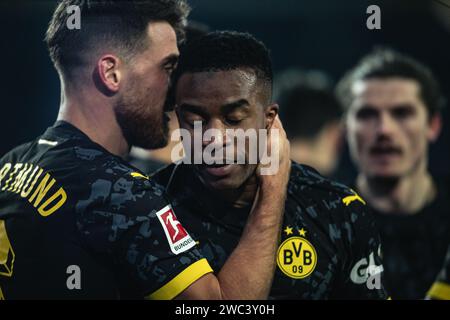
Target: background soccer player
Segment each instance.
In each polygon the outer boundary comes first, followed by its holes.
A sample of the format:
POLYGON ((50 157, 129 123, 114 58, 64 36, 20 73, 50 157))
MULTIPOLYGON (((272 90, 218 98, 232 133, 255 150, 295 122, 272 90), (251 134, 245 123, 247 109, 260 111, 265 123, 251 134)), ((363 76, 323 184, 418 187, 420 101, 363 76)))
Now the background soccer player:
POLYGON ((342 145, 341 108, 334 94, 331 81, 325 73, 314 70, 309 71, 293 69, 288 69, 276 77, 275 86, 276 91, 275 98, 280 105, 280 117, 290 141, 291 149, 291 159, 313 167, 325 176, 332 176, 337 166, 342 145))
MULTIPOLYGON (((167 141, 167 120, 163 111, 170 75, 178 60, 177 33, 181 34, 188 7, 184 1, 168 0, 138 1, 86 1, 66 0, 58 5, 48 29, 46 38, 51 56, 61 80, 61 105, 56 124, 35 140, 14 149, 0 159, 0 296, 7 299, 130 298, 171 299, 175 297, 201 299, 242 298, 259 299, 267 296, 273 274, 276 239, 280 231, 284 192, 273 194, 271 190, 285 190, 289 171, 289 144, 282 133, 278 141, 270 140, 269 147, 279 145, 281 154, 278 174, 260 177, 261 195, 255 203, 242 239, 224 268, 214 276, 208 263, 195 247, 195 242, 177 219, 160 187, 122 159, 133 145, 149 148, 164 146, 167 141), (67 9, 72 5, 78 5, 81 12, 81 29, 67 29, 67 21, 72 11, 67 9)), ((280 122, 273 125, 283 133, 280 122)))
POLYGON ((345 119, 348 141, 352 158, 359 170, 355 185, 374 210, 380 227, 386 276, 387 289, 393 299, 422 299, 430 287, 443 263, 450 236, 449 223, 450 200, 448 177, 432 176, 428 169, 428 152, 429 144, 437 139, 441 128, 441 119, 439 111, 442 106, 442 99, 438 84, 429 69, 411 58, 391 50, 378 50, 368 55, 344 77, 338 88, 342 102, 346 109, 345 119))
MULTIPOLYGON (((276 271, 270 297, 280 299, 323 299, 338 298, 369 299, 386 298, 382 282, 383 267, 379 255, 379 240, 374 228, 371 215, 365 211, 364 200, 344 186, 323 178, 312 168, 293 163, 288 186, 281 241, 273 243, 278 247, 276 271)), ((224 137, 211 139, 202 136, 202 152, 213 145, 217 152, 237 143, 235 139, 228 138, 227 129, 258 130, 270 128, 278 113, 278 106, 272 100, 272 67, 267 48, 251 35, 233 32, 214 32, 187 43, 174 78, 176 110, 181 127, 195 136, 195 122, 201 122, 203 133, 210 129, 216 129, 224 137)), ((224 156, 228 159, 245 154, 245 164, 184 164, 170 165, 152 177, 164 185, 179 215, 190 227, 198 240, 202 252, 213 264, 214 269, 220 270, 241 236, 259 186, 255 173, 256 165, 250 162, 251 146, 249 142, 246 147, 224 156)), ((272 189, 271 194, 275 196, 285 191, 281 189, 272 189)), ((195 146, 185 154, 196 153, 195 146)), ((261 266, 255 272, 263 271, 261 266)))

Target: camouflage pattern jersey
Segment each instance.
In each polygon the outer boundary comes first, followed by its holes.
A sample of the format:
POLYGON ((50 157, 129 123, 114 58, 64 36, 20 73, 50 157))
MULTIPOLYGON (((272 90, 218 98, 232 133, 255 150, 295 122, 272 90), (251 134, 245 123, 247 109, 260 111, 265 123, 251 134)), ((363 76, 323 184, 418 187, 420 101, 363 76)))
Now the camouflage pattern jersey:
POLYGON ((0 159, 0 299, 103 299, 130 298, 171 299, 200 277, 212 270, 195 246, 195 242, 181 225, 163 194, 162 189, 143 174, 92 141, 78 129, 66 122, 59 121, 34 141, 16 148, 0 159))
MULTIPOLYGON (((292 165, 281 235, 277 256, 277 267, 270 298, 275 299, 387 299, 383 284, 383 267, 380 255, 380 242, 372 215, 367 211, 364 200, 344 185, 324 179, 312 168, 294 163, 292 165)), ((219 271, 237 244, 246 222, 250 208, 233 208, 219 197, 206 189, 199 180, 192 165, 180 163, 171 165, 161 170, 151 177, 165 187, 169 198, 180 220, 188 227, 194 238, 198 241, 203 255, 210 261, 215 272, 219 271)))

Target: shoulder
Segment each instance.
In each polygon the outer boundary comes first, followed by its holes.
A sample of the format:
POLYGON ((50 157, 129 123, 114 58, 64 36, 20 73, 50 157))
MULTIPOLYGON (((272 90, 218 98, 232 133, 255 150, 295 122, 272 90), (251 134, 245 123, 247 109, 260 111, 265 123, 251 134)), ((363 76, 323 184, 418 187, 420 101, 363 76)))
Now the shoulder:
POLYGON ((311 219, 316 224, 324 225, 327 230, 338 230, 342 229, 355 231, 360 230, 369 230, 376 227, 374 216, 371 212, 364 199, 351 188, 345 185, 322 176, 314 169, 308 166, 293 163, 291 170, 291 177, 288 189, 288 196, 286 205, 287 211, 294 219, 311 219))
POLYGON ((78 144, 73 147, 73 159, 77 168, 72 174, 81 174, 77 179, 68 179, 75 183, 79 183, 80 195, 75 204, 76 211, 78 219, 87 220, 113 221, 127 224, 133 224, 137 221, 148 220, 149 217, 155 217, 157 212, 168 205, 163 189, 155 180, 151 179, 144 173, 130 164, 125 160, 108 152, 95 144, 78 144))
POLYGON ((150 205, 151 202, 163 200, 164 192, 162 187, 155 180, 150 178, 145 174, 125 161, 112 155, 99 155, 97 161, 87 167, 90 172, 87 173, 86 181, 92 192, 101 193, 107 199, 112 207, 125 205, 132 206, 142 203, 142 205, 150 205))
POLYGON ((99 242, 99 246, 106 246, 117 241, 127 234, 140 234, 144 237, 148 237, 154 230, 160 226, 159 218, 160 214, 171 210, 162 187, 143 173, 119 158, 107 156, 98 161, 91 168, 95 169, 92 173, 87 175, 83 182, 83 196, 76 200, 75 209, 78 231, 92 243, 99 242), (98 234, 99 240, 94 234, 98 234))
POLYGON ((31 147, 35 142, 36 141, 31 141, 26 143, 25 143, 18 146, 9 151, 1 157, 0 158, 0 163, 12 162, 16 162, 20 161, 21 157, 26 153, 26 151, 30 149, 31 147))
POLYGON ((342 206, 347 206, 354 202, 359 202, 365 204, 365 201, 351 188, 339 182, 327 178, 321 175, 318 171, 311 167, 293 162, 291 167, 291 171, 288 192, 294 196, 299 196, 311 202, 319 202, 321 203, 329 201, 338 203, 342 206))
POLYGON ((183 165, 181 164, 172 163, 161 168, 149 176, 152 178, 150 179, 161 185, 166 186, 167 186, 171 178, 175 171, 175 170, 179 171, 183 165))
POLYGON ((173 201, 192 197, 191 189, 195 187, 195 178, 193 174, 193 166, 185 164, 181 162, 177 162, 166 166, 162 168, 152 175, 150 179, 164 188, 165 192, 170 196, 173 201))
MULTIPOLYGON (((151 179, 143 172, 132 165, 127 161, 118 156, 112 154, 98 145, 94 143, 81 139, 78 141, 71 141, 67 144, 62 143, 60 147, 66 153, 70 163, 74 166, 72 174, 83 174, 81 184, 86 184, 91 186, 100 184, 108 186, 110 192, 114 192, 127 191, 133 193, 142 193, 152 191, 158 195, 162 195, 162 189, 155 181, 151 179)), ((54 152, 58 152, 55 148, 54 152)))

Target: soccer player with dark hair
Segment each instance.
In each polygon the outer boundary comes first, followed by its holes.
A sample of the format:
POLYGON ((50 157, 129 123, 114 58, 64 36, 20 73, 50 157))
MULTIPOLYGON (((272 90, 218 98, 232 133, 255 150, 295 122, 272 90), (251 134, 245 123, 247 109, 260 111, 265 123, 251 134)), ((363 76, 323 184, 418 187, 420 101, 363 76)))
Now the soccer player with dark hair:
MULTIPOLYGON (((179 140, 171 139, 165 147, 151 150, 133 147, 130 151, 129 156, 127 159, 132 165, 144 172, 152 173, 179 159, 172 159, 172 150, 179 142, 179 140)), ((185 34, 182 43, 184 43, 190 39, 203 35, 209 32, 209 28, 207 25, 194 21, 189 21, 185 29, 185 34)), ((167 114, 170 118, 168 124, 169 128, 168 133, 170 136, 179 127, 177 118, 173 111, 172 111, 167 114)))
MULTIPOLYGON (((198 154, 213 146, 217 153, 222 149, 234 149, 234 153, 223 155, 228 159, 220 159, 211 165, 205 162, 190 164, 187 160, 170 165, 155 174, 152 178, 164 185, 178 215, 189 225, 198 242, 202 252, 213 264, 213 270, 221 270, 241 238, 254 199, 259 197, 258 190, 260 186, 255 174, 256 166, 251 160, 251 142, 240 148, 228 148, 237 142, 226 134, 231 130, 251 131, 269 129, 278 113, 278 105, 272 101, 272 66, 267 48, 250 34, 224 31, 213 32, 189 42, 182 52, 178 68, 174 74, 174 101, 181 128, 188 131, 196 139, 195 127, 200 123, 204 131, 214 128, 224 136, 210 139, 203 135, 201 150, 185 150, 187 154, 198 154), (239 163, 235 160, 244 153, 245 163, 239 163)), ((292 162, 288 184, 281 238, 272 244, 277 246, 277 267, 269 298, 281 299, 386 299, 382 278, 383 267, 379 254, 379 241, 373 225, 372 217, 366 210, 364 200, 344 185, 325 179, 315 169, 292 162)), ((279 194, 283 189, 273 189, 272 194, 279 194)), ((260 267, 253 271, 258 273, 264 270, 260 267)))
MULTIPOLYGON (((159 299, 262 299, 267 297, 275 267, 276 241, 280 231, 285 192, 289 171, 289 144, 282 133, 277 139, 269 139, 268 148, 280 147, 279 171, 276 175, 258 176, 261 196, 255 202, 241 239, 222 270, 214 275, 208 262, 197 248, 195 241, 177 218, 176 213, 165 197, 160 186, 123 160, 132 145, 150 148, 164 146, 167 141, 167 121, 164 108, 170 76, 178 60, 177 35, 181 35, 188 8, 185 2, 177 0, 115 1, 64 0, 57 7, 47 32, 47 41, 51 56, 61 80, 61 104, 57 122, 38 138, 14 149, 0 159, 0 299, 116 299, 142 298, 159 299), (67 29, 67 19, 79 8, 81 15, 81 29, 67 29)), ((273 126, 283 132, 280 121, 276 121, 273 126)))
POLYGON ((441 128, 440 110, 444 106, 438 83, 429 69, 410 57, 389 49, 378 49, 362 59, 341 81, 337 88, 342 104, 345 108, 345 124, 351 156, 359 171, 355 185, 373 209, 380 228, 386 277, 387 290, 393 299, 422 299, 430 287, 443 263, 445 254, 450 238, 449 222, 450 198, 448 177, 431 175, 428 169, 428 145, 437 139, 441 128))
POLYGON ((291 147, 291 159, 313 167, 323 175, 328 177, 332 175, 337 166, 342 144, 341 108, 334 94, 331 80, 324 72, 316 70, 310 70, 288 69, 276 77, 274 98, 280 106, 280 118, 286 131, 291 147))

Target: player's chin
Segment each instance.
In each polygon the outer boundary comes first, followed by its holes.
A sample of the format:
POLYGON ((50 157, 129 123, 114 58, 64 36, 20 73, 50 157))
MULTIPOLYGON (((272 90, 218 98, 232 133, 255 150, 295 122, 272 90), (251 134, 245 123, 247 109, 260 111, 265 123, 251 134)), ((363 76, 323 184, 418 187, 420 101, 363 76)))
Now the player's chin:
POLYGON ((239 184, 230 177, 226 177, 228 178, 223 178, 215 180, 209 179, 205 179, 206 184, 210 187, 209 188, 217 191, 232 190, 239 188, 239 184))
POLYGON ((168 135, 166 131, 162 131, 157 133, 155 132, 149 132, 146 134, 144 134, 135 141, 134 145, 142 148, 145 149, 149 150, 162 148, 168 145, 168 135))
POLYGON ((399 168, 392 168, 384 167, 382 168, 372 168, 369 172, 369 176, 373 178, 380 179, 387 179, 385 180, 397 179, 401 177, 404 173, 404 170, 403 170, 399 168))
POLYGON ((203 179, 208 186, 212 189, 220 191, 221 190, 234 190, 240 188, 245 181, 246 173, 242 166, 243 165, 231 164, 228 173, 225 175, 219 176, 213 175, 203 168, 201 171, 203 179))

